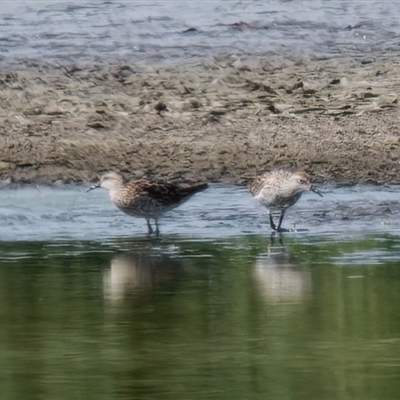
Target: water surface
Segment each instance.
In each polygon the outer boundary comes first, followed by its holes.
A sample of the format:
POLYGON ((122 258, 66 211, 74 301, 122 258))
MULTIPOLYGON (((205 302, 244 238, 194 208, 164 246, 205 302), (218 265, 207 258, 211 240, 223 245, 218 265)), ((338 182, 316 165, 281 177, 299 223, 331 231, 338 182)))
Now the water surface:
POLYGON ((163 219, 161 239, 145 237, 145 222, 120 213, 111 204, 105 191, 84 192, 81 187, 0 190, 1 239, 0 247, 0 397, 10 399, 179 399, 247 399, 251 398, 308 399, 397 399, 400 395, 400 320, 397 315, 400 298, 400 280, 399 187, 324 188, 325 198, 306 194, 288 213, 284 223, 289 228, 295 224, 310 231, 270 237, 265 212, 241 187, 217 185, 198 195, 163 219))
POLYGON ((319 0, 281 1, 226 1, 222 0, 197 2, 187 0, 175 1, 99 1, 81 0, 77 2, 24 0, 16 2, 3 2, 0 11, 0 59, 6 62, 29 58, 74 62, 123 59, 154 63, 212 57, 221 54, 236 56, 255 55, 302 56, 306 55, 333 56, 362 56, 398 52, 400 32, 398 21, 400 14, 400 3, 393 1, 358 1, 354 0, 332 1, 319 0))
MULTIPOLYGON (((40 186, 13 190, 0 190, 0 241, 95 240, 107 241, 114 238, 130 238, 144 235, 147 231, 145 221, 128 216, 119 211, 111 202, 106 190, 102 189, 85 193, 85 187, 76 186, 55 188, 40 186)), ((292 229, 309 229, 308 235, 325 236, 342 238, 346 236, 363 235, 368 232, 400 234, 400 186, 377 187, 364 185, 354 187, 324 188, 324 198, 311 193, 304 194, 301 200, 287 212, 283 226, 292 229)), ((165 215, 160 224, 161 232, 167 235, 173 234, 196 238, 206 239, 264 233, 270 233, 268 218, 265 209, 256 202, 245 187, 215 184, 204 192, 196 195, 188 202, 165 215)))
POLYGON ((382 237, 336 243, 285 238, 283 244, 269 245, 269 239, 261 234, 208 242, 167 237, 156 243, 144 240, 116 240, 106 246, 99 243, 23 243, 3 245, 0 272, 0 332, 1 342, 0 395, 9 399, 76 398, 80 399, 177 398, 246 398, 316 399, 375 398, 396 399, 400 393, 399 377, 400 323, 398 316, 398 303, 400 299, 399 237, 382 237), (355 264, 347 256, 364 252, 364 262, 355 264), (369 262, 369 252, 374 252, 373 262, 369 262))

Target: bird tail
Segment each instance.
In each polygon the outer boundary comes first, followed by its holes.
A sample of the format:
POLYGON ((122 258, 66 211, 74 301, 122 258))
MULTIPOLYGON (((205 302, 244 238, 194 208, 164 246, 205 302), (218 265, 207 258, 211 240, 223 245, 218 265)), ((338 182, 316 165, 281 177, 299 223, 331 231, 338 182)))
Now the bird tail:
POLYGON ((202 183, 204 184, 200 184, 192 186, 186 188, 182 188, 182 195, 185 197, 190 197, 195 194, 202 191, 206 190, 209 186, 207 183, 202 183))

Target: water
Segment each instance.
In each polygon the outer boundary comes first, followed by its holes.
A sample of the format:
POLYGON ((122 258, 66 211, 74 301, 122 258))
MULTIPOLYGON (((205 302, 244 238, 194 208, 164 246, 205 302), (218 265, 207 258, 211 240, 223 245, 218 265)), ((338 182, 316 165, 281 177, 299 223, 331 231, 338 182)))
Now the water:
POLYGON ((268 398, 291 399, 397 399, 400 395, 400 320, 397 315, 400 296, 400 250, 399 187, 324 188, 324 199, 307 193, 287 214, 283 225, 309 228, 308 232, 291 232, 275 238, 270 237, 265 212, 242 187, 217 185, 197 195, 162 220, 160 240, 145 237, 145 222, 119 213, 109 201, 107 192, 101 190, 85 193, 82 187, 47 188, 43 187, 0 191, 0 398, 9 399, 231 399, 268 398))
MULTIPOLYGON (((111 239, 143 236, 148 231, 144 219, 136 219, 123 214, 112 204, 106 191, 102 189, 85 193, 85 187, 78 186, 53 188, 43 186, 0 191, 0 241, 62 241, 66 240, 107 241, 111 239)), ((301 200, 286 213, 283 227, 294 229, 309 229, 308 235, 322 236, 340 240, 346 237, 362 236, 366 233, 400 234, 400 186, 377 187, 360 185, 356 187, 324 188, 324 199, 312 193, 304 194, 301 200)), ((198 194, 185 204, 165 215, 160 224, 163 235, 176 235, 204 240, 270 232, 269 224, 265 209, 255 201, 246 188, 237 186, 216 184, 202 194, 198 194)))
POLYGON ((124 59, 154 63, 212 57, 219 54, 228 54, 233 56, 254 55, 302 56, 306 55, 333 56, 360 56, 398 52, 400 29, 398 22, 400 15, 400 3, 392 1, 328 1, 324 0, 276 1, 226 1, 222 0, 197 2, 187 0, 175 1, 63 1, 34 1, 27 0, 15 2, 7 1, 0 5, 0 59, 8 63, 28 58, 73 62, 124 59))

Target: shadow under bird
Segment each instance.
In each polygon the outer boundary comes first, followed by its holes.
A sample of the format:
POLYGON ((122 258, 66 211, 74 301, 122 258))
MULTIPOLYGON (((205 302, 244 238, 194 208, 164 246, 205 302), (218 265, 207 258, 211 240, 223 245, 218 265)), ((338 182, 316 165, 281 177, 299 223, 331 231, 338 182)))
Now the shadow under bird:
POLYGON ((158 221, 164 213, 177 207, 188 200, 195 194, 209 188, 207 183, 190 186, 182 186, 171 183, 159 183, 143 179, 139 180, 133 180, 125 183, 121 175, 114 172, 109 172, 101 177, 100 182, 89 188, 88 191, 101 187, 109 190, 110 197, 113 203, 122 211, 130 216, 142 218, 146 219, 149 235, 155 233, 157 237, 160 234, 158 221), (154 220, 155 226, 154 231, 149 220, 154 220))
POLYGON ((315 187, 313 186, 307 173, 300 171, 292 171, 279 169, 267 172, 259 176, 253 181, 249 185, 250 192, 254 195, 257 200, 268 209, 271 228, 275 231, 280 232, 291 231, 281 227, 286 210, 295 204, 300 198, 305 191, 311 191, 323 197, 322 193, 315 187), (277 212, 279 216, 279 220, 277 226, 274 221, 274 216, 277 212))

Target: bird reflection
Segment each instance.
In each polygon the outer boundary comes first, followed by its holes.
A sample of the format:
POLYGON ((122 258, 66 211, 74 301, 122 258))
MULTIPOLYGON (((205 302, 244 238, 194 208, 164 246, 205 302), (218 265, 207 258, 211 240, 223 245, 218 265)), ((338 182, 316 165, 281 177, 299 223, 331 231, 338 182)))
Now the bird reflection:
POLYGON ((309 294, 311 290, 311 275, 309 270, 300 266, 293 255, 291 255, 288 248, 284 246, 280 238, 279 243, 274 243, 274 239, 268 247, 267 252, 259 256, 254 267, 254 275, 258 285, 264 297, 269 300, 276 303, 281 303, 285 302, 298 303, 305 299, 309 294))
POLYGON ((121 299, 141 290, 158 288, 164 283, 170 282, 178 279, 180 265, 180 261, 165 255, 144 254, 136 253, 123 253, 115 256, 111 261, 110 270, 104 275, 105 289, 108 298, 113 301, 121 299))

